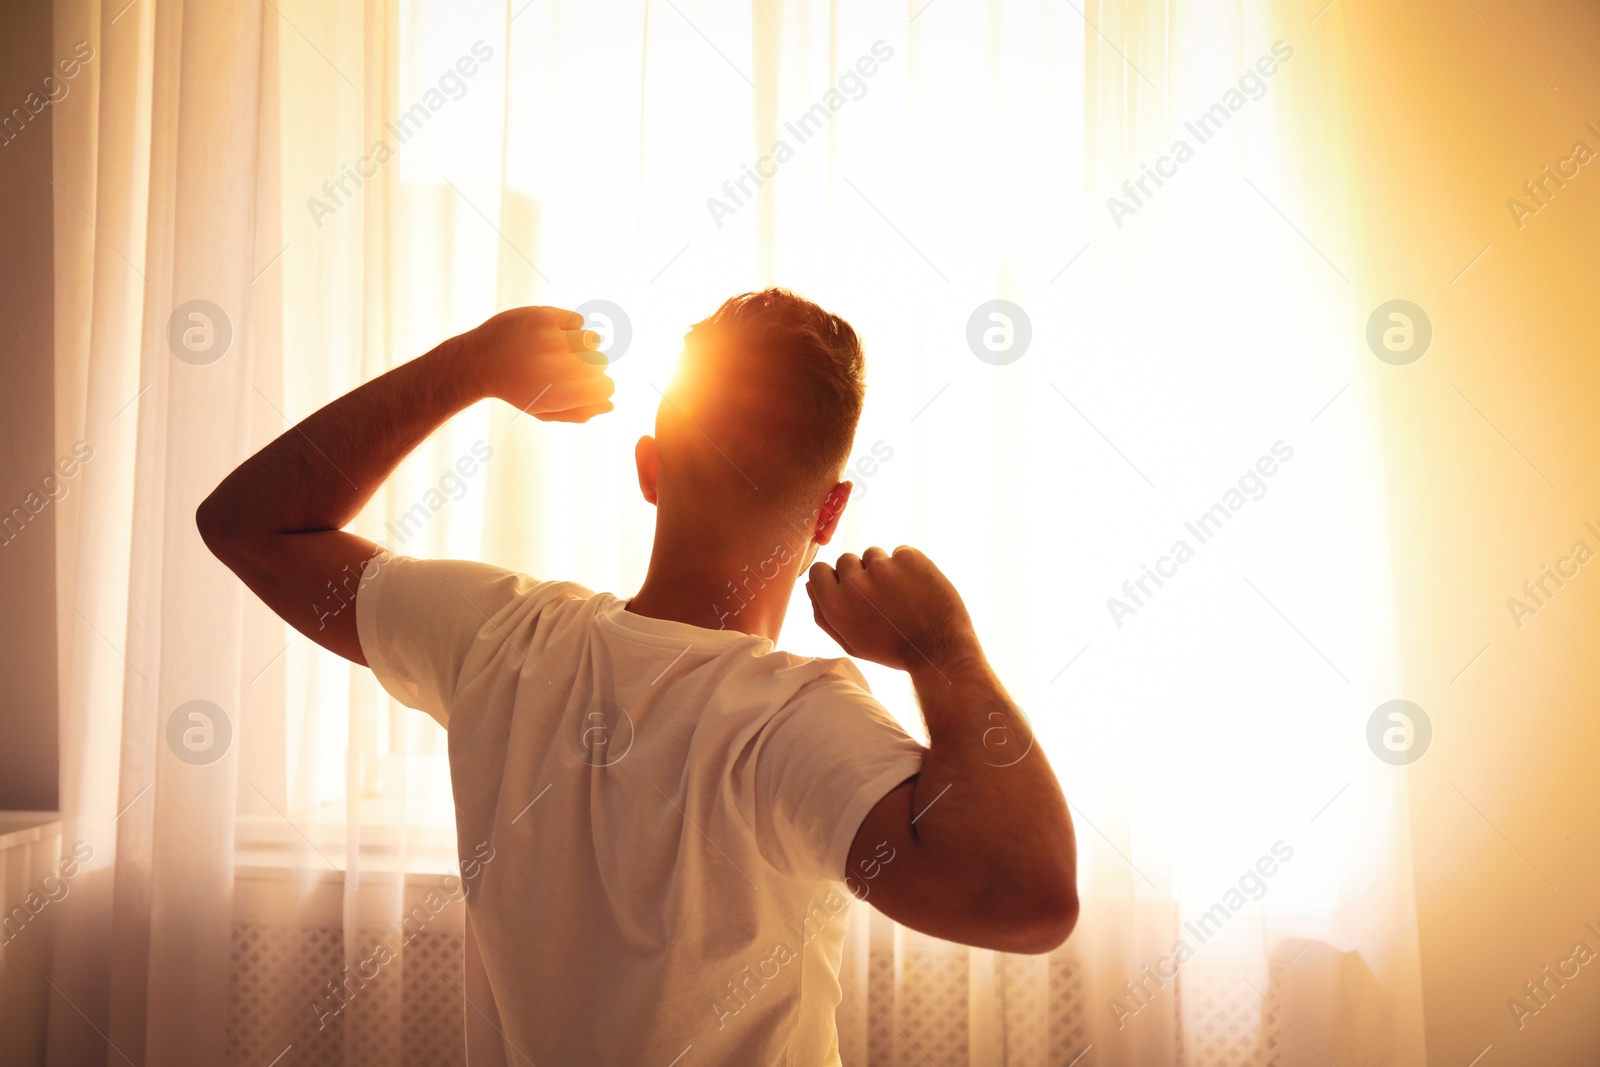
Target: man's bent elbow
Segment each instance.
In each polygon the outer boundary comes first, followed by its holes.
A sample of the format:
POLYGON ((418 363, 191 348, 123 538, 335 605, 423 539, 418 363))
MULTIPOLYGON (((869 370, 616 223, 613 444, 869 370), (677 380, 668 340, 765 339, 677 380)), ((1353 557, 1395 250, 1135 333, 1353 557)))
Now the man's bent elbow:
POLYGON ((1041 927, 1039 952, 1044 953, 1052 951, 1062 945, 1075 929, 1079 915, 1079 901, 1075 886, 1069 885, 1051 901, 1044 910, 1044 921, 1041 927))
POLYGON ((1017 946, 1009 951, 1021 954, 1039 955, 1048 953, 1060 947, 1075 929, 1079 914, 1079 902, 1075 886, 1070 883, 1038 892, 1024 910, 1015 935, 1017 946))
POLYGON ((219 502, 213 494, 200 503, 195 514, 195 523, 203 542, 209 551, 224 563, 228 563, 233 554, 233 547, 238 537, 226 506, 219 502))
POLYGON ((220 520, 219 510, 211 497, 207 496, 198 506, 195 513, 195 524, 201 536, 202 540, 208 548, 212 548, 213 540, 219 536, 220 520))

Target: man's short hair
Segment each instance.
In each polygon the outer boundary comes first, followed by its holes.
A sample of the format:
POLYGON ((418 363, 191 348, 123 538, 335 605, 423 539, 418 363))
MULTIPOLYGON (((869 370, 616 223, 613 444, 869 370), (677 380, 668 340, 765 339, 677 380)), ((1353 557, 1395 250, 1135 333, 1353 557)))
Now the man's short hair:
POLYGON ((848 457, 865 399, 865 358, 860 340, 848 321, 785 289, 773 288, 736 295, 691 328, 685 340, 685 357, 706 374, 723 381, 736 379, 749 390, 713 391, 725 398, 755 394, 771 401, 759 403, 760 425, 746 428, 753 435, 747 449, 785 504, 795 502, 791 497, 823 491, 839 478, 848 457))

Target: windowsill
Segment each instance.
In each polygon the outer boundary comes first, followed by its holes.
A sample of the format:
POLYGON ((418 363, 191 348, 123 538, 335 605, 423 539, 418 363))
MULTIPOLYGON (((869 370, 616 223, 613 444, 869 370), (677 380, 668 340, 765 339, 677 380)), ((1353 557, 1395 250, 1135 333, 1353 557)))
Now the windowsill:
POLYGON ((0 852, 50 836, 60 836, 62 827, 59 813, 51 811, 9 811, 0 813, 0 852))
POLYGON ((434 917, 442 931, 460 931, 464 913, 460 901, 462 890, 453 831, 442 827, 361 826, 358 863, 348 864, 345 827, 325 822, 292 826, 280 817, 243 816, 237 819, 233 892, 233 922, 270 925, 344 927, 353 911, 357 927, 377 929, 399 916, 413 912, 434 917))
POLYGON ((293 825, 279 816, 244 815, 236 818, 234 860, 237 871, 279 872, 304 876, 325 876, 337 880, 353 869, 352 880, 359 880, 362 874, 395 875, 433 879, 458 871, 454 828, 437 826, 404 826, 392 824, 360 824, 356 830, 359 842, 354 865, 350 861, 350 834, 344 823, 308 822, 293 825))

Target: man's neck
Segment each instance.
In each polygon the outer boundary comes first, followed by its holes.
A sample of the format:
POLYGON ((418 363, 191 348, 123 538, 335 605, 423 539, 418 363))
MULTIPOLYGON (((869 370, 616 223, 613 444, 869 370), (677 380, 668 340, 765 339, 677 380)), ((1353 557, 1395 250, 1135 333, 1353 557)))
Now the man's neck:
POLYGON ((713 630, 732 630, 777 640, 802 560, 792 547, 775 545, 763 552, 728 553, 717 559, 691 558, 656 543, 649 570, 637 594, 626 603, 626 610, 642 616, 680 622, 713 630))

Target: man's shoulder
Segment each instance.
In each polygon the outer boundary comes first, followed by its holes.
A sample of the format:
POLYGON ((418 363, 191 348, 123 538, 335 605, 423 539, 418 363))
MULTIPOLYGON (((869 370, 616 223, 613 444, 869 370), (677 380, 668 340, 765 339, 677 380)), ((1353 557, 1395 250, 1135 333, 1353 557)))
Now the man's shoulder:
POLYGON ((853 660, 847 657, 808 656, 770 647, 766 651, 754 653, 742 666, 751 676, 765 681, 770 695, 777 698, 773 703, 778 708, 800 708, 817 703, 876 703, 867 680, 853 660))
POLYGON ((561 603, 592 600, 602 595, 574 581, 540 579, 516 569, 474 560, 443 558, 417 558, 384 550, 376 554, 367 564, 359 585, 367 599, 398 609, 465 615, 468 622, 480 617, 486 624, 509 609, 519 615, 530 611, 542 614, 546 608, 561 603))

